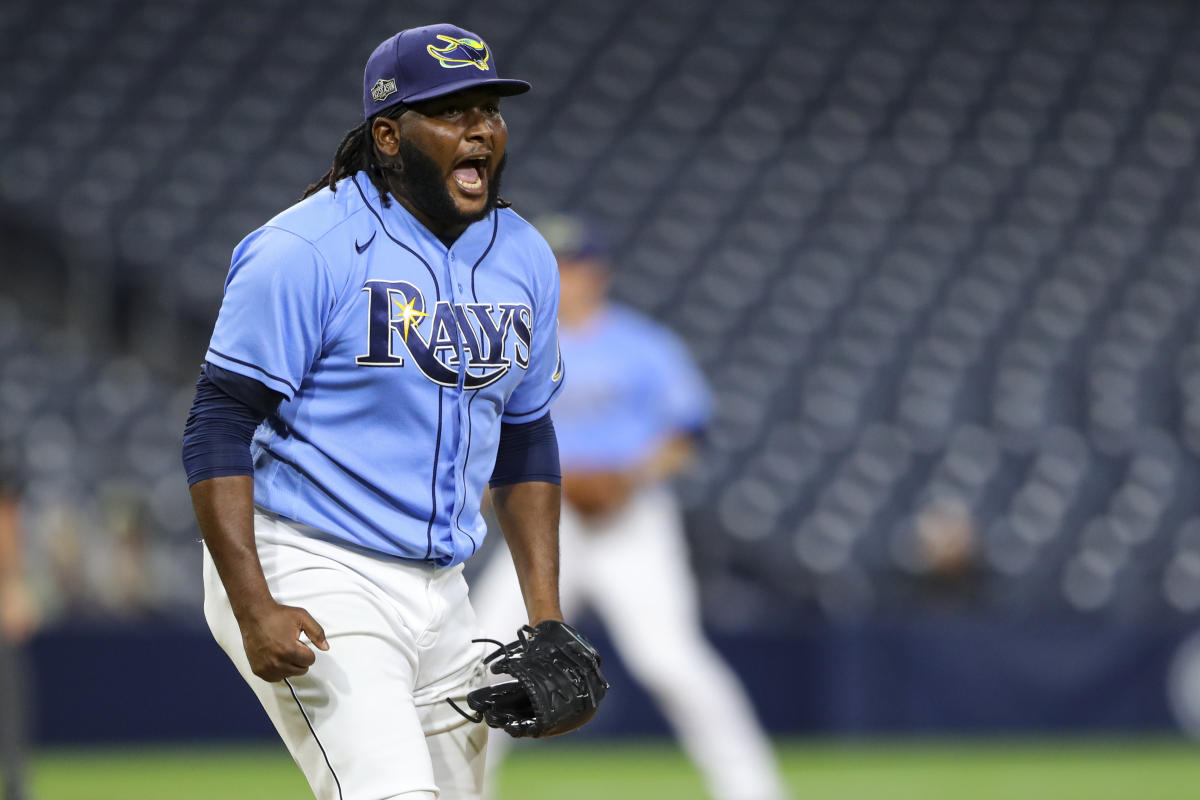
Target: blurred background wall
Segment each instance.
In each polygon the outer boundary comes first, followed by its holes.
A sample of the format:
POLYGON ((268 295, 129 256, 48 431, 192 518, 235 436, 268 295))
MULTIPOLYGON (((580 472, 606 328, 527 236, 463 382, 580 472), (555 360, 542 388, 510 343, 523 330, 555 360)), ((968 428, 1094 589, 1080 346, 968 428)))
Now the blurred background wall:
MULTIPOLYGON (((505 73, 532 81, 535 91, 505 103, 510 157, 504 194, 523 215, 572 209, 602 222, 617 243, 616 297, 665 321, 686 339, 716 390, 719 408, 699 465, 680 483, 708 622, 775 732, 1200 728, 1200 646, 1188 641, 1200 618, 1200 270, 1200 8, 1182 0, 696 0, 542 1, 9 0, 0 7, 0 442, 19 484, 30 575, 44 623, 32 646, 42 740, 266 734, 247 691, 209 638, 200 615, 199 545, 179 458, 179 438, 233 246, 325 171, 341 135, 358 121, 362 62, 376 43, 399 28, 449 20, 485 35, 505 73)), ((589 736, 661 728, 631 687, 589 736)))

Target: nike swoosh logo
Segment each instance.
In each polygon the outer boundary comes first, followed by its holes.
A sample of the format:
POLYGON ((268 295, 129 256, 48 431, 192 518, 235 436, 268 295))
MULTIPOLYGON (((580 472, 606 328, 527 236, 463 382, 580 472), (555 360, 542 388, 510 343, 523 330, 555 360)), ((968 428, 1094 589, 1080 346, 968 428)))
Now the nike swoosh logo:
POLYGON ((355 241, 355 248, 358 254, 362 254, 371 244, 377 234, 376 230, 369 239, 364 243, 360 245, 357 239, 355 241))

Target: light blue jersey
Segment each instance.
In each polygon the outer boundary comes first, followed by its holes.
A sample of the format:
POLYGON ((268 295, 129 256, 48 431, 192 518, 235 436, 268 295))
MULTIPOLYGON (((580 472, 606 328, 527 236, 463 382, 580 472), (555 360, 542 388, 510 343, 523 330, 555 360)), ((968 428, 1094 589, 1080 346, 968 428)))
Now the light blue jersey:
POLYGON ((563 328, 560 334, 563 358, 572 366, 572 379, 555 405, 554 419, 563 470, 622 470, 636 466, 652 454, 655 448, 670 436, 704 427, 711 413, 711 398, 704 380, 680 339, 667 328, 628 308, 610 304, 583 329, 563 328))
POLYGON ((206 359, 217 366, 258 380, 287 398, 253 437, 255 503, 350 543, 400 557, 453 565, 472 555, 487 531, 479 510, 482 492, 494 468, 501 422, 530 422, 544 415, 564 382, 557 340, 558 273, 552 252, 537 231, 511 210, 501 208, 468 228, 449 249, 397 202, 384 209, 366 174, 360 173, 293 206, 244 239, 235 250, 220 311, 206 359))

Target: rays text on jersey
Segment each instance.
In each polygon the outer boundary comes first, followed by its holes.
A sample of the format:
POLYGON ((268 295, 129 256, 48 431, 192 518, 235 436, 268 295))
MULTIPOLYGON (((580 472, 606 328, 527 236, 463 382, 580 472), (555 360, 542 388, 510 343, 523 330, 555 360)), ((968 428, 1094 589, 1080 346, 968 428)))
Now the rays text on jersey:
POLYGON ((362 289, 367 295, 367 351, 355 358, 358 366, 401 367, 406 364, 405 353, 426 378, 442 386, 457 386, 461 377, 463 389, 477 389, 490 385, 504 376, 514 364, 524 370, 529 364, 532 313, 528 303, 452 303, 442 300, 427 310, 422 292, 412 282, 380 280, 367 280, 362 289))

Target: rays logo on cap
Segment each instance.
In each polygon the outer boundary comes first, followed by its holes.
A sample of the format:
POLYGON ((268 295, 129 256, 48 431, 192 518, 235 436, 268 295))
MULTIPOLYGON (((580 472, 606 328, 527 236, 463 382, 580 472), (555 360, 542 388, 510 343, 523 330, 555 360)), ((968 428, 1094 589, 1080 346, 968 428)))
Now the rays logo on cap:
POLYGON ((394 78, 386 79, 380 78, 374 85, 371 91, 372 98, 377 102, 381 102, 391 95, 397 92, 397 86, 394 78))
POLYGON ((473 66, 482 71, 489 71, 490 51, 486 43, 480 40, 469 38, 455 38, 438 33, 437 38, 447 44, 439 48, 431 44, 427 46, 427 52, 445 68, 459 68, 469 66, 473 66))

